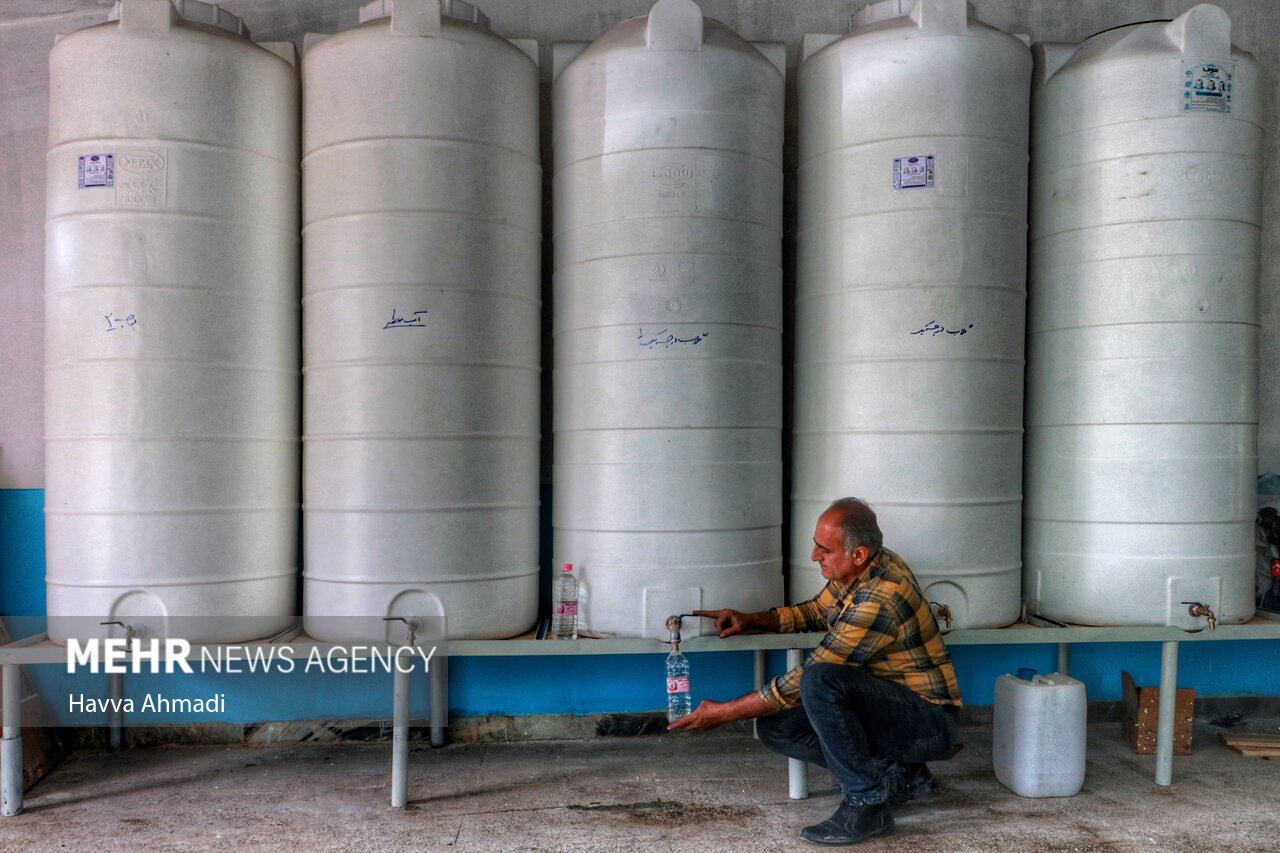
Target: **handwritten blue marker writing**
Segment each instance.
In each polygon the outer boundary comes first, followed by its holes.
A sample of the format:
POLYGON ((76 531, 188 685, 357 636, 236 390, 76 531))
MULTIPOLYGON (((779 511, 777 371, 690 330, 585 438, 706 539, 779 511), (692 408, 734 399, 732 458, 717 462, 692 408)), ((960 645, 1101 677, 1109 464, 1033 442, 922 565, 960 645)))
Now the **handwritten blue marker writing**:
POLYGON ((425 323, 424 316, 429 313, 427 309, 414 311, 411 317, 403 317, 398 314, 397 310, 393 308, 391 318, 383 327, 384 330, 395 328, 402 328, 425 327, 425 323))
POLYGON ((934 321, 930 321, 920 329, 910 334, 913 335, 923 335, 927 334, 935 336, 941 333, 954 336, 957 335, 963 335, 973 328, 975 324, 970 324, 966 327, 955 330, 946 329, 943 325, 934 321))
POLYGON ((107 323, 107 327, 105 331, 109 332, 118 330, 127 327, 131 327, 137 325, 137 320, 135 314, 130 314, 123 318, 114 318, 113 312, 109 312, 103 316, 107 323))
POLYGON ((691 338, 685 339, 672 334, 665 328, 651 337, 647 337, 642 327, 637 338, 640 346, 651 349, 660 346, 664 348, 669 348, 677 344, 689 344, 696 345, 709 336, 709 332, 705 331, 691 338))

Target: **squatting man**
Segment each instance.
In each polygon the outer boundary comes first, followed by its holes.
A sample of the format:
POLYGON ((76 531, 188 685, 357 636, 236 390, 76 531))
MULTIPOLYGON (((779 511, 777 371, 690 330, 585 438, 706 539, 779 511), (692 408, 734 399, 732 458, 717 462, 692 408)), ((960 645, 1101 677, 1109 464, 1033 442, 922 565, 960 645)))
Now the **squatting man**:
POLYGON ((817 520, 812 555, 827 583, 815 599, 748 615, 731 609, 695 611, 695 615, 712 618, 721 638, 748 631, 791 632, 828 631, 804 663, 773 679, 758 691, 724 703, 705 699, 694 712, 668 726, 675 731, 705 731, 732 721, 756 718, 759 739, 774 751, 828 768, 842 790, 843 800, 830 819, 801 830, 802 839, 826 846, 848 845, 894 833, 893 811, 908 801, 928 794, 935 786, 925 762, 950 758, 959 748, 957 718, 962 701, 951 662, 930 607, 910 569, 899 555, 884 547, 875 513, 861 500, 846 497, 833 503, 817 520))

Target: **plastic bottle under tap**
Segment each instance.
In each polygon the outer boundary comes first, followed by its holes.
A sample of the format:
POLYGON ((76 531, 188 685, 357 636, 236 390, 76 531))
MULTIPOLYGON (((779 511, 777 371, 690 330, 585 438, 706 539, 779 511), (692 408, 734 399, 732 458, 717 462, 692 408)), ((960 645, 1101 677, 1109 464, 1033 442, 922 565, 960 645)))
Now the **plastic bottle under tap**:
POLYGON ((672 649, 666 660, 667 715, 669 722, 673 722, 691 713, 690 670, 688 659, 679 651, 679 617, 671 617, 667 622, 667 626, 671 632, 672 649))
POLYGON ((552 639, 577 639, 578 605, 578 583, 572 572, 572 563, 564 563, 560 577, 556 578, 553 587, 553 595, 554 609, 551 630, 552 639))

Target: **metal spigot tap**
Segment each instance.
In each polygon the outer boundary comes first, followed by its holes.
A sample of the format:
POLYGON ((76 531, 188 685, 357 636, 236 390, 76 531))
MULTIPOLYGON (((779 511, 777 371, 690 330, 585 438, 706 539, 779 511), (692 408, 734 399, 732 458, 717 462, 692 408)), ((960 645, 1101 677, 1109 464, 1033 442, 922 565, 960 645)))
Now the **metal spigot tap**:
POLYGON ((1194 602, 1186 601, 1180 603, 1189 605, 1188 610, 1189 615, 1195 618, 1203 617, 1207 619, 1207 626, 1210 631, 1216 629, 1216 616, 1209 606, 1200 602, 1194 602))
POLYGON ((953 616, 948 605, 935 602, 929 602, 934 609, 935 617, 941 619, 945 624, 945 630, 950 631, 953 626, 953 616))
POLYGON ((667 617, 665 624, 670 636, 669 642, 677 651, 680 645, 682 620, 686 614, 678 614, 667 617))

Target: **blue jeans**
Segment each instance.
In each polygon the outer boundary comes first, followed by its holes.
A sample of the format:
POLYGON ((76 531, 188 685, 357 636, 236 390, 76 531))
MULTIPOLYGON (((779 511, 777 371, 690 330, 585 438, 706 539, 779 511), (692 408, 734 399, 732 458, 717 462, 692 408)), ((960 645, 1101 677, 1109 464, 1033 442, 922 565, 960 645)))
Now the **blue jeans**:
POLYGON ((880 679, 858 666, 817 662, 806 667, 801 679, 801 705, 757 719, 757 729, 761 742, 775 751, 828 768, 848 801, 859 804, 881 804, 906 782, 907 765, 948 758, 958 740, 958 721, 952 713, 924 700, 906 687, 880 679))

